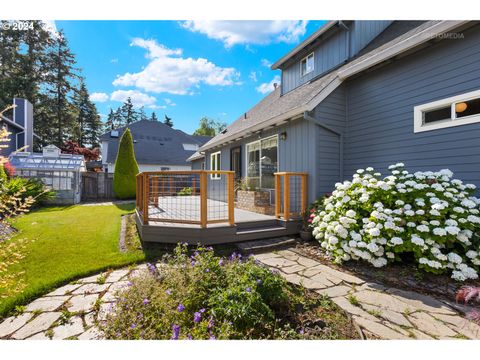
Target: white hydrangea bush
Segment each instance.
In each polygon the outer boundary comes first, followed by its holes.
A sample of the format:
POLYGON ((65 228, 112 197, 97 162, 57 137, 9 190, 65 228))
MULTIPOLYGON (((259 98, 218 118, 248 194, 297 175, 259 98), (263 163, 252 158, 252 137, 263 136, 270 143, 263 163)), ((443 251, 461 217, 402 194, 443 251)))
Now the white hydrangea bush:
POLYGON ((393 261, 400 261, 405 254, 413 254, 419 267, 429 272, 438 273, 451 272, 452 278, 461 281, 478 278, 478 273, 480 262, 480 200, 473 196, 476 188, 474 184, 464 184, 461 180, 453 179, 453 173, 447 169, 436 172, 432 171, 409 173, 402 162, 388 167, 392 174, 384 178, 372 168, 359 169, 351 181, 336 184, 332 195, 324 200, 314 215, 312 222, 313 234, 325 250, 337 262, 352 260, 364 260, 376 267, 382 267, 393 261))

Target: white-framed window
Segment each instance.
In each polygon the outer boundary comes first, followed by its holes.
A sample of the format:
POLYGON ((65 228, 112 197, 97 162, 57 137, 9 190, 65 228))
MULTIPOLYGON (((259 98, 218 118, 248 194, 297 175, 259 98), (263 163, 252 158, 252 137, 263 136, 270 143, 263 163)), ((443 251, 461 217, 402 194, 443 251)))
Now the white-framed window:
POLYGON ((420 105, 414 107, 414 133, 420 132, 475 123, 480 121, 480 90, 476 90, 471 92, 420 105))
POLYGON ((313 71, 314 69, 314 54, 313 52, 301 60, 301 75, 303 76, 313 71))
POLYGON ((278 171, 278 135, 274 135, 266 138, 249 143, 246 146, 246 164, 247 176, 250 186, 255 188, 270 189, 274 189, 274 173, 278 171))
MULTIPOLYGON (((215 171, 220 171, 221 169, 221 151, 213 153, 210 156, 210 170, 215 171)), ((218 174, 210 174, 210 178, 213 179, 220 179, 222 175, 218 174)))

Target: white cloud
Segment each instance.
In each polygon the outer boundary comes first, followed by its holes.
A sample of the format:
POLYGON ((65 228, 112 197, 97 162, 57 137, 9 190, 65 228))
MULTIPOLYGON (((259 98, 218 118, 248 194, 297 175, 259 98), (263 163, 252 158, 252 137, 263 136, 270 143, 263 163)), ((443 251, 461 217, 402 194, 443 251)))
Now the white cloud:
POLYGON ((174 106, 176 106, 176 102, 175 104, 171 99, 167 98, 164 99, 164 100, 166 104, 173 107, 174 106))
POLYGON ((276 20, 241 20, 237 21, 217 20, 195 20, 191 21, 186 21, 182 23, 183 27, 193 32, 198 32, 207 35, 209 38, 222 41, 225 47, 229 48, 237 44, 266 44, 272 42, 283 42, 292 43, 298 41, 299 38, 305 34, 308 21, 276 20))
POLYGON ((249 75, 249 77, 252 81, 257 82, 257 75, 255 71, 251 71, 249 75))
POLYGON ((271 67, 272 63, 273 62, 271 62, 267 59, 263 58, 261 61, 262 66, 269 68, 271 67))
POLYGON ((193 93, 193 89, 199 87, 202 83, 207 85, 218 86, 225 86, 236 84, 236 80, 240 74, 233 68, 224 68, 218 66, 204 58, 199 58, 195 59, 182 57, 182 49, 170 49, 158 43, 154 40, 147 40, 139 38, 135 38, 130 46, 137 46, 147 50, 146 57, 151 60, 140 72, 134 73, 126 73, 118 77, 113 81, 113 85, 120 86, 134 86, 149 92, 161 93, 163 92, 182 95, 193 93))
POLYGON ((155 106, 156 98, 136 90, 116 90, 111 94, 110 99, 114 101, 123 102, 130 96, 132 102, 135 107, 148 106, 148 107, 155 106))
POLYGON ((280 84, 280 76, 278 75, 276 75, 271 81, 267 83, 263 83, 256 87, 256 91, 263 94, 266 94, 274 90, 274 83, 280 84))
POLYGON ((100 92, 93 92, 89 97, 90 100, 94 102, 104 102, 108 101, 109 97, 108 94, 100 92))

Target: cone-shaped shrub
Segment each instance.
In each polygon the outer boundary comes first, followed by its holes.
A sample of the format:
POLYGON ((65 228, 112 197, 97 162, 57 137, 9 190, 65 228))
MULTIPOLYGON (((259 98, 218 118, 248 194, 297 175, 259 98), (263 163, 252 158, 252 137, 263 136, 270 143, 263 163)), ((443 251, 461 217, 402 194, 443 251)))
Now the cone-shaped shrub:
POLYGON ((114 192, 117 198, 122 199, 128 199, 135 198, 136 194, 136 176, 139 172, 138 164, 135 158, 133 143, 133 139, 130 130, 127 128, 122 136, 120 140, 115 166, 113 184, 114 192))

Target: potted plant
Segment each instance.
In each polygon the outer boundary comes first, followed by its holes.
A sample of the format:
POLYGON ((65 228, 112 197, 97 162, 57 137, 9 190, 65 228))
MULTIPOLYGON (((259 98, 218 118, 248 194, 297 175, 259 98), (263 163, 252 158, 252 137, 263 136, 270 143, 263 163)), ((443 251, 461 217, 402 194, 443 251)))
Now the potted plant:
POLYGON ((302 217, 302 227, 300 231, 300 238, 305 241, 311 241, 313 238, 311 226, 312 218, 314 217, 314 213, 315 209, 314 208, 310 208, 303 212, 302 217))

